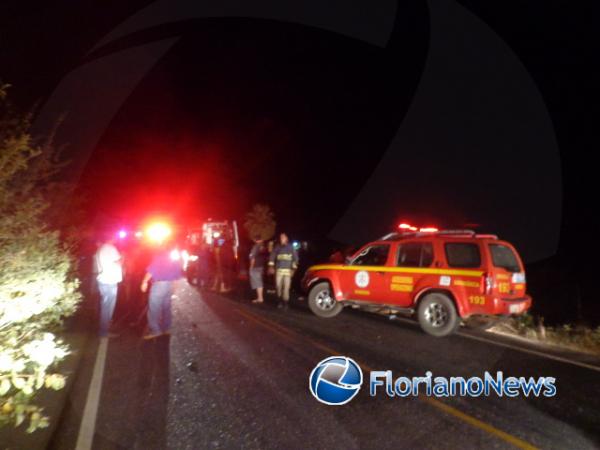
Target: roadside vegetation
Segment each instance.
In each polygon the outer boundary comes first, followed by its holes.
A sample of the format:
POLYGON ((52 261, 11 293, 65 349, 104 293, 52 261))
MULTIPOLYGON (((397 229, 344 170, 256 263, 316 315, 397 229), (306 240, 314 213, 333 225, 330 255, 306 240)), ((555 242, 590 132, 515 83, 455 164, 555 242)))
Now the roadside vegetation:
POLYGON ((521 316, 505 320, 491 328, 490 331, 510 334, 520 336, 535 341, 547 344, 600 355, 600 326, 593 328, 583 325, 564 324, 555 326, 545 326, 543 317, 535 317, 529 314, 525 314, 521 316))
POLYGON ((64 198, 65 184, 56 181, 61 166, 57 164, 57 152, 50 140, 38 144, 30 134, 29 117, 15 114, 7 100, 7 85, 0 85, 0 426, 13 426, 31 432, 49 425, 49 419, 36 401, 36 394, 43 389, 61 390, 65 385, 65 376, 58 371, 56 364, 68 354, 68 346, 57 337, 64 319, 74 313, 80 300, 77 280, 74 275, 75 266, 70 245, 51 224, 51 218, 57 216, 64 204, 56 204, 52 199, 64 198))

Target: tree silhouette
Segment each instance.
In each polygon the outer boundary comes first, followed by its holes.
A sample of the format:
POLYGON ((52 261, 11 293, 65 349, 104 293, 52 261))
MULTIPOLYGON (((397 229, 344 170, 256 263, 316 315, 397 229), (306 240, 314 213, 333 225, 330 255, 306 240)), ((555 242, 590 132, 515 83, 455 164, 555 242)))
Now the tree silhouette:
POLYGON ((252 207, 251 211, 246 214, 244 225, 250 239, 255 240, 259 239, 262 240, 269 240, 275 235, 276 223, 274 214, 269 206, 265 204, 256 204, 252 207))

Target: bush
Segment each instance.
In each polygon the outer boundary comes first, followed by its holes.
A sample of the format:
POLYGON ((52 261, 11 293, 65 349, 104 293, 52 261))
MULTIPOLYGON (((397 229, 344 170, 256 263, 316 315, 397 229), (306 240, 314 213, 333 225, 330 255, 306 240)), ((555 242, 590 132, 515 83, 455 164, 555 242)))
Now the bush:
POLYGON ((0 425, 12 424, 16 426, 26 423, 28 432, 47 426, 49 419, 34 401, 35 393, 42 388, 61 389, 65 384, 65 377, 51 369, 68 353, 68 347, 55 336, 66 316, 73 314, 79 301, 78 282, 73 276, 74 262, 67 247, 62 243, 58 232, 49 228, 43 218, 51 206, 48 200, 54 188, 60 185, 51 181, 57 170, 52 144, 36 145, 29 134, 29 120, 15 115, 6 100, 6 86, 0 85, 0 425))

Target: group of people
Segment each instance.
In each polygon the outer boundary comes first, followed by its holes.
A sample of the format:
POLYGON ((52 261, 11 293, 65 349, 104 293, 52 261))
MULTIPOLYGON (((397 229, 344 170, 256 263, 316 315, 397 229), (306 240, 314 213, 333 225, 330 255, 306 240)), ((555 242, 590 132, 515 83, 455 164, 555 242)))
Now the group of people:
MULTIPOLYGON (((152 339, 170 333, 171 323, 171 300, 174 293, 174 282, 184 277, 183 268, 180 259, 172 257, 171 250, 167 245, 161 245, 155 249, 148 265, 143 268, 143 276, 136 278, 130 275, 142 293, 148 292, 147 309, 146 313, 148 330, 143 339, 152 339)), ((298 254, 286 233, 280 233, 279 243, 269 252, 265 243, 259 239, 255 240, 249 257, 249 276, 251 288, 256 290, 256 297, 251 303, 258 304, 264 303, 264 283, 265 273, 274 276, 277 298, 279 299, 278 308, 288 310, 292 280, 299 263, 298 254)), ((116 333, 112 332, 111 326, 120 286, 124 279, 123 257, 117 248, 115 238, 109 235, 100 243, 94 256, 94 271, 100 299, 100 324, 99 331, 100 337, 106 338, 115 337, 116 333)), ((212 287, 215 291, 226 292, 228 288, 219 251, 217 252, 212 287)), ((201 255, 199 260, 208 260, 207 255, 201 255)))
POLYGON ((298 267, 298 255, 296 250, 285 232, 279 235, 279 244, 275 246, 269 255, 264 242, 260 239, 256 239, 249 256, 249 277, 251 288, 256 290, 257 298, 251 301, 255 304, 260 304, 264 302, 264 285, 265 265, 269 275, 274 275, 275 279, 276 293, 279 300, 278 307, 286 310, 289 304, 292 279, 294 274, 298 267))
MULTIPOLYGON (((174 293, 174 282, 184 277, 181 263, 177 258, 173 258, 167 246, 159 246, 154 253, 145 272, 139 288, 142 293, 148 292, 147 312, 148 332, 144 335, 144 339, 148 340, 170 334, 171 322, 171 299, 174 293)), ((100 301, 100 321, 99 334, 101 338, 109 338, 118 336, 111 329, 111 325, 117 300, 119 285, 123 280, 123 258, 116 246, 116 240, 111 236, 107 236, 99 245, 94 257, 94 266, 100 301)))

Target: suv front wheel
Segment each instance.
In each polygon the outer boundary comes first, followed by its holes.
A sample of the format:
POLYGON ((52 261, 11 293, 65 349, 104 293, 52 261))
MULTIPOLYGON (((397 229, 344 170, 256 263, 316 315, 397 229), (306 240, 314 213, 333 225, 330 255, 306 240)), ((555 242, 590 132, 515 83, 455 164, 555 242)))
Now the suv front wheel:
POLYGON ((460 324, 460 318, 452 300, 447 295, 440 293, 430 293, 425 296, 419 304, 418 311, 418 320, 421 327, 425 332, 433 336, 442 337, 452 334, 457 330, 460 324))
POLYGON ((331 288, 328 282, 319 282, 310 289, 308 297, 308 305, 312 312, 316 315, 323 318, 330 318, 339 314, 343 310, 343 305, 337 302, 331 291, 331 288))

